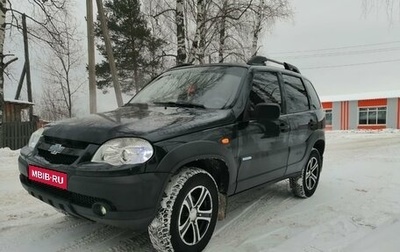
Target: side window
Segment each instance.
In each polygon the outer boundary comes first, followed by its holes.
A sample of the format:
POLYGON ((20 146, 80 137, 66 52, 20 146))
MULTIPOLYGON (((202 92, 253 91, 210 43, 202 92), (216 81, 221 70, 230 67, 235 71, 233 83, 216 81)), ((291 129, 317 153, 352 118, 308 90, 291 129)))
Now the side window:
POLYGON ((304 79, 304 83, 307 89, 308 93, 310 97, 311 109, 320 109, 321 107, 321 103, 317 94, 314 87, 313 86, 309 80, 304 79))
POLYGON ((287 105, 287 113, 292 113, 301 112, 309 110, 309 102, 306 90, 300 78, 283 74, 283 78, 287 95, 286 103, 287 105))
POLYGON ((255 72, 252 85, 252 89, 250 95, 250 100, 252 107, 260 103, 275 103, 281 105, 281 92, 277 75, 271 72, 255 72))

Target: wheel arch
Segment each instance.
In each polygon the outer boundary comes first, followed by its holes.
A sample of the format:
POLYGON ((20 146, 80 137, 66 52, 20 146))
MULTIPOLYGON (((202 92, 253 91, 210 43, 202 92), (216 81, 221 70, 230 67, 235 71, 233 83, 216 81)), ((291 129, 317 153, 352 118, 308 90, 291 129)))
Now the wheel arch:
POLYGON ((187 167, 194 167, 202 169, 209 173, 212 176, 216 183, 218 187, 218 191, 221 193, 226 195, 228 193, 229 185, 229 170, 227 165, 223 160, 214 158, 205 158, 207 159, 202 159, 193 161, 186 164, 180 167, 175 173, 175 174, 181 172, 179 171, 187 167))
MULTIPOLYGON (((197 167, 205 170, 212 176, 216 182, 220 192, 227 195, 233 194, 236 188, 236 179, 238 166, 231 150, 219 143, 212 141, 203 140, 183 144, 172 150, 164 157, 158 166, 156 172, 163 172, 170 173, 170 177, 171 177, 185 167, 197 167)), ((166 181, 163 188, 165 188, 169 181, 166 181)))
POLYGON ((325 150, 325 141, 321 139, 320 139, 316 141, 313 147, 313 148, 317 149, 321 157, 321 159, 323 155, 325 150))

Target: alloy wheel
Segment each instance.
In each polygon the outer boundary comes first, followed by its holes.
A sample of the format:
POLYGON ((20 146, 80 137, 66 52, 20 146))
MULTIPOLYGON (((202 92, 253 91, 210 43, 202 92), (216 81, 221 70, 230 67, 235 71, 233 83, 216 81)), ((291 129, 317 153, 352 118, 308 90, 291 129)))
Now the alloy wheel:
POLYGON ((179 234, 183 242, 189 245, 194 245, 198 243, 204 236, 209 228, 212 216, 213 208, 211 195, 209 191, 206 187, 202 186, 198 186, 189 191, 184 200, 179 213, 178 223, 179 229, 179 234))

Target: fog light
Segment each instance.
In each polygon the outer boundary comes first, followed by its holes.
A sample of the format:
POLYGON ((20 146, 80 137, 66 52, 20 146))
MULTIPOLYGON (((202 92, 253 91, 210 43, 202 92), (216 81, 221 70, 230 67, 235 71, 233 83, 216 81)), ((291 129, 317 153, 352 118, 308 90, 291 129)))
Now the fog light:
POLYGON ((93 203, 92 209, 95 214, 102 217, 105 216, 110 209, 111 208, 107 205, 109 204, 103 203, 98 202, 94 204, 93 203))

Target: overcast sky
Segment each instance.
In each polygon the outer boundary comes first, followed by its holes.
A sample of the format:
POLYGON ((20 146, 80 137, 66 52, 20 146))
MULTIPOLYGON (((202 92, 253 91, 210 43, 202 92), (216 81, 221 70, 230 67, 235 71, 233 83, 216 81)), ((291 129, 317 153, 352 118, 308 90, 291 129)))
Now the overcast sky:
MULTIPOLYGON (((292 21, 280 21, 274 26, 272 31, 266 34, 262 42, 262 47, 259 54, 296 65, 304 75, 311 80, 321 96, 396 90, 400 90, 400 11, 397 5, 394 18, 390 23, 383 9, 379 10, 372 10, 364 16, 363 0, 291 0, 295 12, 292 21)), ((102 96, 99 91, 98 102, 99 111, 116 108, 116 103, 114 95, 102 96)), ((35 90, 40 90, 40 61, 33 59, 31 63, 35 90)), ((86 5, 84 0, 78 0, 77 20, 82 24, 81 31, 86 32, 84 19, 86 5)), ((16 83, 7 85, 5 90, 6 98, 12 99, 15 93, 16 83)), ((13 65, 16 78, 18 78, 24 61, 20 60, 18 64, 13 65)), ((40 54, 40 49, 31 50, 31 55, 40 54)), ((23 52, 19 51, 19 57, 23 59, 23 52)), ((19 39, 11 43, 18 44, 19 39)), ((22 49, 22 44, 18 47, 22 49)))
POLYGON ((293 21, 277 23, 272 32, 265 36, 260 54, 265 54, 273 58, 291 63, 297 66, 303 74, 307 76, 314 84, 319 93, 324 96, 331 95, 396 90, 400 90, 400 13, 399 6, 396 7, 394 19, 390 23, 383 8, 371 10, 364 16, 362 0, 337 0, 333 1, 323 0, 292 0, 295 11, 293 21))
POLYGON ((325 96, 394 90, 400 90, 400 10, 398 5, 394 10, 395 14, 392 22, 388 18, 384 8, 371 8, 366 14, 363 7, 363 0, 291 0, 295 12, 292 21, 279 21, 270 32, 266 33, 262 43, 262 47, 259 54, 297 65, 301 72, 313 82, 320 95, 325 96))

